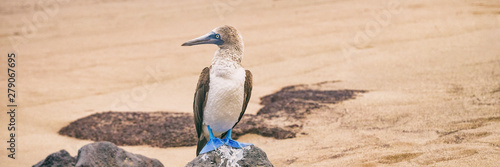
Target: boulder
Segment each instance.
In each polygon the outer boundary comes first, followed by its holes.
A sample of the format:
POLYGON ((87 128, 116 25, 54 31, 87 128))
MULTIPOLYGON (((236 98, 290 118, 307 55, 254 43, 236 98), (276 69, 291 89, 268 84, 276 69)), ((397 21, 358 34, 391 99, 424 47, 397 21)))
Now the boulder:
POLYGON ((73 167, 75 166, 76 158, 71 156, 70 155, 66 150, 61 150, 58 152, 52 153, 43 160, 32 166, 35 167, 50 167, 54 166, 61 167, 73 167))
POLYGON ((134 154, 117 147, 116 145, 110 142, 97 142, 86 145, 79 149, 77 158, 76 167, 90 167, 94 166, 123 167, 140 167, 144 166, 159 167, 164 167, 158 160, 149 158, 138 154, 134 154))
POLYGON ((138 154, 134 154, 117 147, 116 145, 110 142, 96 142, 94 143, 88 144, 79 149, 78 154, 76 158, 71 156, 68 152, 64 150, 54 153, 50 155, 45 159, 34 165, 33 167, 92 167, 96 166, 117 167, 163 167, 162 163, 156 159, 152 159, 138 154))
POLYGON ((253 145, 238 149, 239 148, 233 148, 227 145, 223 145, 215 150, 204 154, 201 154, 194 159, 185 166, 188 167, 204 167, 223 166, 227 166, 231 167, 235 166, 246 167, 251 167, 255 166, 264 167, 274 167, 268 159, 266 153, 259 148, 254 146, 253 145))

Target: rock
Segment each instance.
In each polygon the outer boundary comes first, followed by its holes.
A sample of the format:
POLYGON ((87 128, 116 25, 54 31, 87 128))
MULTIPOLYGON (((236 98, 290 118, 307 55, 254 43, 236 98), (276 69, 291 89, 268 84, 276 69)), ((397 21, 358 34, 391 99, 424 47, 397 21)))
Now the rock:
POLYGON ((45 159, 32 166, 34 167, 89 167, 97 166, 116 167, 163 167, 162 163, 156 159, 152 159, 138 154, 134 154, 117 147, 116 145, 110 142, 96 142, 94 143, 88 144, 79 149, 78 154, 76 158, 71 156, 68 152, 64 150, 54 153, 50 155, 45 159))
POLYGON ((76 120, 60 130, 58 133, 62 135, 73 137, 81 139, 86 139, 96 141, 108 141, 118 145, 148 145, 163 148, 185 146, 192 146, 197 144, 197 137, 192 114, 186 113, 160 112, 106 112, 102 113, 96 113, 86 117, 76 120))
POLYGON ((35 167, 50 167, 54 166, 61 167, 71 167, 75 166, 76 158, 71 156, 70 155, 66 150, 60 150, 59 152, 53 153, 46 157, 45 159, 34 165, 32 166, 35 167))
POLYGON ((250 166, 271 167, 273 166, 267 157, 266 153, 259 148, 252 145, 245 147, 241 149, 233 148, 227 145, 223 145, 215 150, 204 154, 201 154, 194 159, 185 166, 188 167, 203 167, 224 166, 228 166, 232 167, 235 166, 248 167, 250 166))
POLYGON ((145 166, 160 167, 164 167, 158 160, 149 158, 138 154, 134 154, 117 147, 116 145, 110 142, 97 142, 86 145, 79 149, 77 158, 76 167, 106 166, 109 167, 141 167, 145 166))

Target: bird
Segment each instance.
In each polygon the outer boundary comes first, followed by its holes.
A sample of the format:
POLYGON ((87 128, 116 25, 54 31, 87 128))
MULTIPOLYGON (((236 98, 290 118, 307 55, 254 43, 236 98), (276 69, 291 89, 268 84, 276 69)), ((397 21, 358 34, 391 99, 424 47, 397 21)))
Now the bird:
POLYGON ((231 138, 231 132, 241 119, 245 112, 251 96, 252 86, 252 73, 242 67, 241 62, 244 54, 244 46, 243 39, 238 30, 231 26, 225 25, 214 29, 210 32, 204 35, 186 42, 181 46, 190 46, 204 44, 215 44, 219 48, 215 53, 210 66, 203 69, 199 77, 194 96, 193 109, 195 125, 198 139, 196 156, 212 151, 225 144, 234 148, 240 148, 252 145, 251 143, 244 143, 236 141, 231 138))

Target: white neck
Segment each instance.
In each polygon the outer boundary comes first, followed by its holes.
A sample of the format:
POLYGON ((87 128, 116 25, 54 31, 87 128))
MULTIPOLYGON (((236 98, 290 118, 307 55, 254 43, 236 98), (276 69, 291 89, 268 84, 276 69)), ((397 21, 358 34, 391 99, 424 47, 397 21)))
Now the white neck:
POLYGON ((220 48, 220 49, 216 51, 214 57, 212 61, 212 66, 217 65, 232 66, 241 67, 241 60, 243 56, 243 52, 241 50, 220 48))
POLYGON ((226 76, 231 74, 237 69, 241 68, 241 60, 243 56, 243 52, 241 50, 221 48, 215 52, 215 55, 212 61, 212 68, 214 73, 218 76, 226 76))

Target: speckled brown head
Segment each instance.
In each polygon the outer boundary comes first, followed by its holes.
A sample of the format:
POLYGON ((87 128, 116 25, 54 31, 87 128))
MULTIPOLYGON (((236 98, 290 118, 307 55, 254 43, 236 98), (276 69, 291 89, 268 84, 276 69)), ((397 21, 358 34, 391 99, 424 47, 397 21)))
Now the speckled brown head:
POLYGON ((242 37, 237 29, 231 26, 225 25, 226 26, 219 27, 214 29, 213 32, 220 35, 221 40, 224 41, 222 45, 220 45, 218 46, 222 48, 229 47, 237 47, 239 48, 244 46, 242 37))

